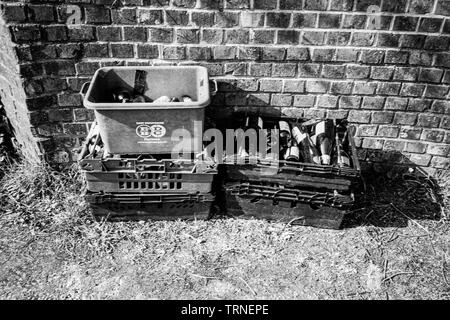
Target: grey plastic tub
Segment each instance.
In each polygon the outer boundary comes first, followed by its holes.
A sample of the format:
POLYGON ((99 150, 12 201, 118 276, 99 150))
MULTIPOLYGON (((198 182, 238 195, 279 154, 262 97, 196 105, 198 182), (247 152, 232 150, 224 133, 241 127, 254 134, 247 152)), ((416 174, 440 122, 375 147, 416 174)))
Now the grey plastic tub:
POLYGON ((134 154, 139 153, 162 154, 171 153, 176 145, 180 143, 179 129, 188 134, 183 136, 183 142, 190 146, 192 152, 201 152, 202 148, 201 139, 203 132, 204 109, 210 102, 210 89, 207 68, 198 66, 160 66, 156 67, 107 67, 98 69, 95 73, 91 82, 84 85, 81 91, 84 97, 83 103, 86 108, 93 109, 99 126, 99 131, 108 152, 115 154, 134 154), (113 93, 123 89, 133 93, 136 71, 141 69, 147 73, 146 77, 144 95, 146 102, 138 102, 122 103, 113 101, 113 93), (186 95, 192 98, 192 102, 150 102, 162 96, 175 97, 180 98, 186 95))

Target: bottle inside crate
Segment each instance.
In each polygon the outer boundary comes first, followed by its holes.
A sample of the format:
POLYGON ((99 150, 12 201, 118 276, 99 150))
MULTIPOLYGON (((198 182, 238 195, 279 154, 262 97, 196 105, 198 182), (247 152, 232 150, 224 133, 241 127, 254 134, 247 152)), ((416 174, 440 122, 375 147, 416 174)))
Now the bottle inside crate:
MULTIPOLYGON (((245 130, 250 129, 255 129, 258 137, 258 151, 257 156, 260 157, 264 154, 261 150, 259 130, 265 129, 267 130, 264 143, 266 143, 266 155, 273 151, 271 148, 271 142, 274 138, 271 134, 271 129, 277 129, 278 133, 277 137, 279 144, 279 159, 285 161, 327 165, 343 167, 352 167, 352 161, 348 133, 347 128, 348 124, 346 120, 318 119, 313 119, 305 121, 303 119, 287 118, 263 117, 257 115, 253 116, 245 115, 239 127, 245 130)), ((248 155, 249 143, 246 138, 244 155, 248 155)))

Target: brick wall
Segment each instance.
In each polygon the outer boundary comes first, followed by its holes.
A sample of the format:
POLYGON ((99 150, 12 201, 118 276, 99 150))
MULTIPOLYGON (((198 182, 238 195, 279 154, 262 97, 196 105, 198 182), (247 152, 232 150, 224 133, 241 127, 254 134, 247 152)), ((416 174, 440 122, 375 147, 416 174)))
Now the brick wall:
POLYGON ((360 157, 367 160, 412 162, 421 166, 448 169, 450 145, 450 0, 152 0, 53 0, 43 1, 25 0, 3 2, 3 14, 11 32, 19 63, 31 131, 36 138, 52 138, 45 151, 50 161, 59 162, 70 161, 87 131, 87 123, 93 119, 92 113, 82 107, 78 91, 82 83, 90 78, 98 67, 110 65, 195 64, 207 66, 211 77, 218 79, 220 89, 208 111, 218 117, 244 110, 253 112, 311 117, 347 118, 357 126, 357 144, 361 149, 360 157), (67 25, 68 5, 80 7, 81 26, 67 25), (383 156, 390 153, 402 155, 393 159, 383 156))

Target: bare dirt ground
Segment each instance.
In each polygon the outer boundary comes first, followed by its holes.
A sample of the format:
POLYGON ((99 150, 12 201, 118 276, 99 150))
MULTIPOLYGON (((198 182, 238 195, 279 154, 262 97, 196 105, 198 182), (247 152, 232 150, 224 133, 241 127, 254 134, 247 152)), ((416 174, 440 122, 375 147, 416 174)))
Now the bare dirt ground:
POLYGON ((418 183, 388 183, 379 181, 369 185, 368 194, 383 201, 372 202, 354 212, 342 230, 327 230, 254 220, 223 219, 206 221, 136 222, 100 223, 92 220, 82 197, 82 182, 75 170, 62 176, 44 168, 21 165, 8 169, 0 185, 0 297, 4 299, 348 299, 450 299, 450 223, 441 216, 448 213, 449 180, 447 175, 441 183, 443 199, 438 207, 431 198, 418 199, 424 188, 413 187, 418 183))

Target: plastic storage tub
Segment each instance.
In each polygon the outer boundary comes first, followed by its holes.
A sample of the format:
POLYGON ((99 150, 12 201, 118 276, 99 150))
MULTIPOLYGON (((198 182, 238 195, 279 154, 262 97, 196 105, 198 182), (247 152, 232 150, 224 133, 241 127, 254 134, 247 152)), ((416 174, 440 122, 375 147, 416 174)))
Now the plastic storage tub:
POLYGON ((202 148, 204 109, 210 102, 210 89, 207 68, 198 66, 159 66, 157 67, 107 67, 98 69, 95 73, 91 82, 84 85, 81 92, 84 96, 83 104, 86 108, 93 109, 97 120, 102 138, 108 152, 115 154, 148 153, 157 154, 170 153, 179 142, 180 132, 175 130, 180 129, 187 134, 183 141, 191 147, 191 152, 200 152, 202 148), (132 92, 135 88, 135 78, 139 69, 147 74, 141 83, 144 97, 146 102, 134 102, 122 103, 114 101, 113 94, 121 90, 132 92), (170 98, 188 96, 193 100, 189 102, 151 102, 162 96, 166 96, 170 98), (175 139, 171 140, 173 134, 175 139))

